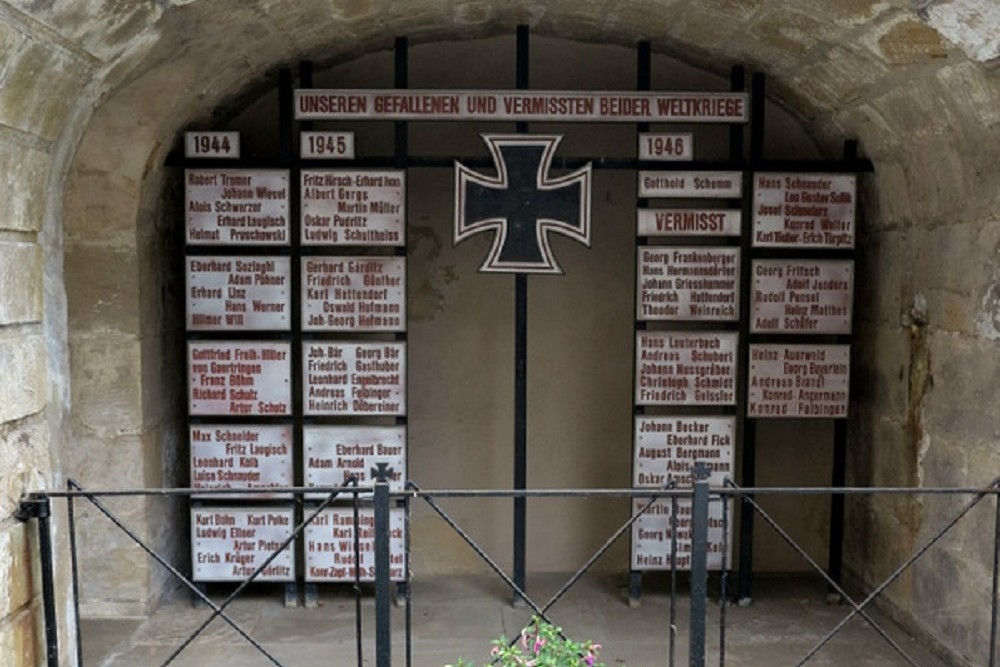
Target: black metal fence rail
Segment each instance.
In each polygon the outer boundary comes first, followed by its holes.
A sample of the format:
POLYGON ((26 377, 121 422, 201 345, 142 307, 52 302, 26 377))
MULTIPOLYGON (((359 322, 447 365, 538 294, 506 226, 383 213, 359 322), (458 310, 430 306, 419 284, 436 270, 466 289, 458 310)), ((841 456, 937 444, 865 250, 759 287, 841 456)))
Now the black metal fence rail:
MULTIPOLYGON (((907 665, 919 665, 870 613, 872 603, 895 581, 987 498, 994 498, 995 512, 988 667, 998 667, 998 613, 1000 609, 1000 477, 986 488, 808 487, 741 488, 729 480, 724 487, 711 488, 707 481, 707 470, 696 464, 691 487, 677 488, 672 482, 663 488, 524 490, 426 490, 409 481, 404 490, 389 491, 389 471, 383 463, 373 472, 374 486, 362 487, 352 478, 340 487, 294 487, 262 489, 258 492, 290 494, 301 503, 306 494, 326 493, 325 501, 306 512, 289 537, 220 603, 213 602, 187 575, 145 542, 104 504, 101 499, 128 497, 196 497, 206 492, 200 489, 172 489, 89 490, 70 480, 66 490, 39 491, 23 498, 17 518, 37 521, 43 604, 47 667, 60 667, 60 659, 52 532, 52 500, 66 500, 74 612, 79 616, 76 502, 87 501, 210 609, 210 614, 161 664, 170 665, 217 617, 226 623, 275 666, 283 664, 225 612, 231 603, 337 498, 353 498, 354 515, 356 664, 363 666, 358 511, 360 494, 371 494, 375 527, 375 667, 389 667, 392 663, 390 549, 390 508, 403 504, 406 524, 405 573, 405 665, 413 665, 409 542, 411 505, 416 501, 426 503, 508 587, 515 600, 523 600, 538 617, 550 623, 549 612, 656 500, 666 500, 672 504, 671 524, 676 530, 677 504, 680 500, 692 501, 692 545, 690 577, 689 667, 704 667, 706 660, 708 585, 708 505, 722 502, 722 540, 728 540, 733 502, 761 517, 828 585, 850 607, 847 615, 794 664, 798 667, 809 662, 856 616, 869 625, 907 665), (941 527, 860 601, 852 598, 756 500, 764 496, 827 495, 833 497, 862 496, 945 496, 970 498, 941 527), (645 500, 643 506, 610 534, 601 547, 545 602, 533 600, 440 505, 438 499, 587 498, 622 497, 645 500)), ((722 567, 719 573, 719 606, 718 665, 724 667, 727 659, 727 607, 729 600, 729 541, 723 543, 722 567)), ((671 540, 671 554, 667 665, 675 666, 677 615, 676 539, 671 540)), ((77 635, 75 665, 82 667, 81 638, 77 635)), ((247 495, 248 490, 212 490, 213 494, 247 495)))

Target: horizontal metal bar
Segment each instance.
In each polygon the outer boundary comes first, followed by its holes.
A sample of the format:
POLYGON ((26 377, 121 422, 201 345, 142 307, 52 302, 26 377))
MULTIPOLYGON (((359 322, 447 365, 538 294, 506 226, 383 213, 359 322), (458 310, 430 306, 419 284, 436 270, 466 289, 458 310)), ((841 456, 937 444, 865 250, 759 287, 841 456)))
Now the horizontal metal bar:
MULTIPOLYGON (((269 487, 265 489, 202 489, 180 488, 126 489, 110 489, 89 491, 47 490, 36 491, 24 496, 22 503, 45 498, 144 496, 190 496, 194 499, 209 502, 220 498, 201 498, 200 496, 242 495, 249 496, 284 494, 292 495, 341 493, 345 495, 372 493, 374 488, 361 486, 347 490, 334 486, 312 487, 269 487)), ((390 496, 394 498, 439 497, 466 498, 557 497, 655 497, 692 496, 692 487, 674 489, 634 488, 578 488, 556 489, 443 489, 391 491, 390 496)), ((995 484, 987 487, 793 487, 743 487, 737 488, 711 487, 711 495, 719 497, 740 497, 744 495, 982 495, 1000 495, 1000 488, 995 484)), ((288 499, 268 498, 272 502, 279 503, 288 499)))

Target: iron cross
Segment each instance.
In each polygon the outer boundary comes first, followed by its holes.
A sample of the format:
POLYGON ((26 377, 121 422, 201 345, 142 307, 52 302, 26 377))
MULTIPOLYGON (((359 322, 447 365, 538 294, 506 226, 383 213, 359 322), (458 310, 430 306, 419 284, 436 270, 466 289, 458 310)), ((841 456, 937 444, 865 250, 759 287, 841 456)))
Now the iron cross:
POLYGON ((553 135, 482 135, 496 164, 496 177, 482 175, 456 161, 455 245, 475 234, 489 230, 495 231, 493 245, 479 271, 486 272, 531 273, 562 273, 552 253, 548 237, 549 232, 558 233, 577 240, 590 247, 591 164, 574 172, 554 178, 548 176, 553 156, 562 137, 553 135))

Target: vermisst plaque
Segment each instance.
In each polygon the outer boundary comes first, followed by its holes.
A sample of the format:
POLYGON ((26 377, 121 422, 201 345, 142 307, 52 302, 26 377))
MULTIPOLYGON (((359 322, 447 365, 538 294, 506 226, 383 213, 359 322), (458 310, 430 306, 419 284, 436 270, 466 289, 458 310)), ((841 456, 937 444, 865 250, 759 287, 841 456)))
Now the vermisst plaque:
MULTIPOLYGON (((362 581, 373 581, 375 577, 375 533, 374 512, 373 508, 359 508, 359 524, 355 525, 354 510, 350 507, 325 509, 304 529, 305 581, 353 581, 356 577, 362 581), (355 533, 357 529, 359 560, 355 558, 355 533)), ((389 526, 390 580, 401 581, 406 580, 404 508, 390 508, 389 526)), ((307 506, 306 513, 312 514, 307 506)))
POLYGON ((289 172, 284 170, 218 169, 190 169, 185 171, 185 204, 186 240, 188 244, 226 245, 288 245, 289 239, 289 172))
MULTIPOLYGON (((340 426, 306 426, 303 430, 304 461, 305 465, 304 482, 307 487, 321 486, 332 487, 344 485, 353 475, 361 486, 370 484, 369 473, 378 463, 385 462, 392 471, 389 478, 390 490, 402 490, 406 479, 406 426, 374 426, 344 425, 340 426)), ((307 498, 322 498, 328 494, 307 494, 307 498)))
POLYGON ((402 257, 330 257, 310 256, 302 259, 302 327, 308 331, 363 331, 367 332, 404 331, 406 327, 406 259, 402 257))
POLYGON ((755 260, 752 265, 751 316, 751 332, 762 333, 850 334, 852 328, 853 260, 755 260))
MULTIPOLYGON (((193 581, 242 581, 248 579, 291 535, 294 527, 293 508, 244 508, 200 506, 191 509, 192 551, 193 581)), ((282 550, 276 559, 264 568, 254 581, 273 581, 286 582, 295 580, 294 550, 291 545, 282 550)))
POLYGON ((849 401, 850 345, 750 345, 748 408, 748 417, 809 418, 846 418, 849 401))
POLYGON ((274 416, 291 414, 290 355, 290 343, 275 341, 236 342, 232 341, 189 341, 188 346, 189 409, 190 415, 223 415, 274 416))
POLYGON ((405 343, 330 342, 303 342, 303 402, 305 415, 356 416, 401 416, 406 414, 406 377, 405 343))
POLYGON ((757 247, 800 247, 850 249, 855 245, 855 225, 857 180, 855 174, 789 173, 756 173, 754 177, 753 212, 753 245, 757 247))
MULTIPOLYGON (((265 489, 271 487, 288 487, 294 485, 292 462, 292 427, 287 425, 246 425, 201 424, 190 426, 190 487, 207 491, 219 489, 265 489)), ((247 498, 258 499, 288 497, 288 494, 219 494, 203 493, 195 498, 218 498, 222 499, 247 498)))
POLYGON ((733 321, 739 319, 739 248, 728 248, 693 246, 640 246, 638 250, 637 311, 636 318, 641 321, 668 320, 702 320, 733 321))
POLYGON ((736 401, 736 354, 738 334, 734 332, 691 332, 643 331, 636 334, 635 400, 637 405, 734 405, 736 401))
POLYGON ((338 170, 303 170, 301 174, 301 240, 304 245, 379 246, 405 246, 405 172, 398 170, 338 170))
POLYGON ((743 213, 739 210, 721 209, 639 209, 637 213, 637 235, 649 237, 711 236, 732 237, 740 236, 743 213))
POLYGON ((291 271, 289 258, 261 256, 252 257, 236 256, 188 256, 186 260, 187 270, 187 329, 193 331, 290 330, 290 289, 291 271))

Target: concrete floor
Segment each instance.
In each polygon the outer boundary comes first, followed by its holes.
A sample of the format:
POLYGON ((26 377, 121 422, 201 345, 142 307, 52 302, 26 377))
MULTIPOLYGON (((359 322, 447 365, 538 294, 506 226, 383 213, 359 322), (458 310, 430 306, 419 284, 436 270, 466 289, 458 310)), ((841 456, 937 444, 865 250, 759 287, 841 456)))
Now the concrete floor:
MULTIPOLYGON (((528 608, 513 608, 501 582, 489 575, 415 579, 412 597, 412 666, 441 667, 462 657, 486 664, 492 637, 516 634, 532 615, 528 608)), ((755 583, 753 606, 727 606, 725 666, 779 667, 797 665, 830 629, 848 614, 848 606, 827 606, 822 582, 802 579, 765 579, 755 583)), ((669 598, 665 581, 646 581, 641 607, 631 609, 625 602, 625 578, 591 575, 584 579, 549 612, 553 621, 575 640, 593 639, 605 645, 600 657, 609 667, 669 665, 669 598)), ((284 608, 280 589, 252 589, 249 596, 237 600, 229 609, 233 619, 285 667, 356 667, 354 598, 349 587, 321 587, 319 608, 284 608)), ((82 625, 84 667, 141 667, 159 665, 212 613, 206 608, 193 608, 188 595, 179 595, 147 619, 84 621, 82 625)), ((855 618, 829 644, 805 664, 816 667, 886 667, 909 664, 865 622, 855 618)), ((248 667, 274 664, 218 618, 170 664, 179 667, 248 667)), ((914 662, 922 667, 943 667, 928 652, 883 617, 876 615, 914 662)), ((370 589, 363 599, 363 665, 374 665, 374 607, 370 589)), ((687 596, 678 597, 676 666, 687 665, 689 626, 687 596)), ((404 634, 405 609, 393 609, 393 665, 406 665, 404 634)), ((719 665, 719 608, 711 604, 708 623, 708 666, 719 665)), ((562 585, 563 578, 546 575, 529 581, 528 593, 543 602, 562 585)), ((226 596, 228 588, 210 592, 215 600, 226 596)))

